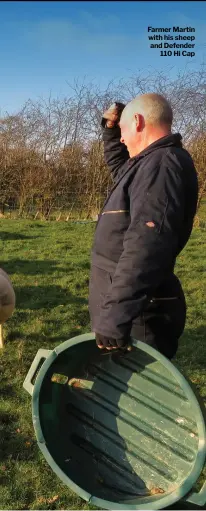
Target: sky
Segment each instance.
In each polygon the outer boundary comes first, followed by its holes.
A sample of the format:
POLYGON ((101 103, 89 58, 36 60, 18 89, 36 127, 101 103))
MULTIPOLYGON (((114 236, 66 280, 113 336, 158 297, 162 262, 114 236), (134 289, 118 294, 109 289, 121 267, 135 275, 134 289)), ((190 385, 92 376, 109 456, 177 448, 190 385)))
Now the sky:
MULTIPOLYGON (((199 68, 206 55, 206 1, 132 1, 64 1, 0 1, 0 18, 1 22, 0 39, 0 112, 12 114, 18 111, 28 99, 36 100, 40 97, 46 98, 50 96, 54 98, 71 95, 68 84, 75 80, 97 83, 103 90, 111 80, 125 79, 136 74, 156 70, 167 72, 173 77, 186 66, 193 70, 199 68), (193 50, 196 56, 160 56, 160 49, 150 49, 148 37, 148 26, 159 28, 178 26, 183 27, 195 27, 195 49, 187 49, 188 54, 193 50)), ((190 33, 181 33, 186 36, 194 34, 190 33)))

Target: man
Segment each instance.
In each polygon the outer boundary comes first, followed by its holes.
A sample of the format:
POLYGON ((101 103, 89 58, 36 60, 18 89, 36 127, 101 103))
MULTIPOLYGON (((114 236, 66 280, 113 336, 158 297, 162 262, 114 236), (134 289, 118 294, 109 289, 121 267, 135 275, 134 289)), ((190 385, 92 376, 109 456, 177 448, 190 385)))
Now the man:
POLYGON ((174 274, 174 269, 176 258, 186 244, 190 236, 196 211, 198 192, 197 174, 192 159, 189 154, 182 146, 180 134, 171 134, 173 116, 171 106, 163 96, 156 94, 144 94, 134 99, 125 107, 120 103, 113 104, 104 114, 102 122, 105 160, 111 171, 114 180, 114 184, 99 216, 96 228, 92 252, 91 271, 89 289, 89 306, 92 328, 96 335, 96 341, 99 348, 109 350, 128 347, 132 337, 152 345, 171 360, 178 348, 178 340, 184 330, 186 315, 186 307, 184 295, 180 282, 174 274))
POLYGON ((3 333, 2 331, 4 322, 12 315, 15 307, 15 293, 9 277, 5 271, 0 268, 0 349, 3 348, 3 333))

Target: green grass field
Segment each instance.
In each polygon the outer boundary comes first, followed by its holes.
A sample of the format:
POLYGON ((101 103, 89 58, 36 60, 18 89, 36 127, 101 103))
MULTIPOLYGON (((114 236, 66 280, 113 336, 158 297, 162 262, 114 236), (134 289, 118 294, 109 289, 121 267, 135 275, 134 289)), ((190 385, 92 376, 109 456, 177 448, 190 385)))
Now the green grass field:
MULTIPOLYGON (((16 291, 17 307, 13 317, 5 324, 5 347, 0 356, 0 404, 1 426, 0 437, 0 475, 1 479, 0 494, 0 509, 93 509, 63 485, 47 464, 37 446, 31 418, 31 397, 22 389, 22 384, 36 353, 40 347, 51 349, 73 336, 90 331, 87 297, 91 247, 95 224, 69 224, 65 222, 39 222, 24 220, 14 220, 2 219, 0 225, 1 267, 9 273, 16 291)), ((202 397, 206 399, 206 385, 205 362, 206 358, 204 284, 203 278, 205 267, 205 229, 195 228, 188 244, 177 260, 176 273, 181 280, 184 288, 188 307, 187 323, 175 363, 195 384, 202 397)))

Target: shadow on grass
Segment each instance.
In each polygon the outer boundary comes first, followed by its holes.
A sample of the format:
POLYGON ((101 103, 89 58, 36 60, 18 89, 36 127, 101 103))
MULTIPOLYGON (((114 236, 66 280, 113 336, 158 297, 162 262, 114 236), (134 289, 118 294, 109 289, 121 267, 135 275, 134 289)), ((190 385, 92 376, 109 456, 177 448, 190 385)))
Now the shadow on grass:
POLYGON ((0 231, 0 236, 2 241, 19 240, 31 239, 35 239, 39 237, 38 235, 34 236, 30 236, 20 233, 13 233, 5 231, 0 231))
MULTIPOLYGON (((7 400, 11 398, 15 398, 16 396, 16 392, 13 386, 10 385, 12 384, 5 383, 1 377, 1 398, 3 399, 7 399, 7 400)), ((2 412, 1 411, 1 416, 2 416, 2 412)), ((2 418, 1 417, 1 422, 2 420, 2 418)))
POLYGON ((90 268, 90 261, 86 261, 84 262, 80 262, 82 263, 78 265, 81 269, 85 270, 89 270, 90 268))
POLYGON ((32 310, 45 308, 50 309, 56 307, 60 305, 64 306, 71 305, 76 305, 79 307, 87 304, 87 300, 79 296, 75 296, 65 288, 61 286, 56 285, 42 286, 35 286, 15 287, 16 297, 16 303, 20 309, 28 309, 32 310))
MULTIPOLYGON (((15 259, 11 259, 8 261, 3 262, 2 268, 10 275, 15 273, 19 273, 25 275, 34 275, 38 278, 39 274, 48 275, 52 275, 58 268, 59 275, 63 273, 68 273, 70 270, 69 268, 59 268, 57 261, 53 260, 29 260, 15 259)), ((71 271, 73 271, 72 266, 71 271)))
MULTIPOLYGON (((1 460, 4 464, 12 459, 16 461, 31 461, 36 459, 37 446, 35 440, 31 440, 30 436, 26 437, 22 435, 18 427, 19 423, 20 417, 18 413, 13 413, 10 410, 8 411, 1 412, 1 460)), ((6 479, 9 475, 5 473, 6 479)))
POLYGON ((59 266, 59 262, 56 260, 30 260, 14 259, 10 259, 10 260, 3 262, 2 268, 10 275, 15 273, 19 273, 25 275, 34 275, 38 277, 39 274, 48 275, 52 275, 57 269, 59 275, 64 274, 69 274, 79 272, 83 270, 90 270, 90 262, 83 262, 74 265, 73 263, 67 262, 65 268, 59 266))

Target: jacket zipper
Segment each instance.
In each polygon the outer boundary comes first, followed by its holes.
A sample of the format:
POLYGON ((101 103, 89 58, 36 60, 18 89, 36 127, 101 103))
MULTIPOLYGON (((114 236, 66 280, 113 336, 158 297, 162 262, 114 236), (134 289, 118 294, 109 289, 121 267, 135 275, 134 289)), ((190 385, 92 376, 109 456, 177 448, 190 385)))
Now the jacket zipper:
POLYGON ((108 211, 104 211, 102 214, 102 215, 109 214, 118 213, 129 212, 129 210, 112 210, 108 211))

